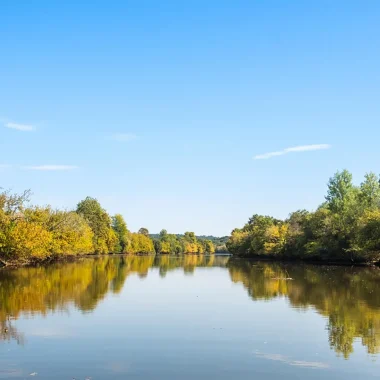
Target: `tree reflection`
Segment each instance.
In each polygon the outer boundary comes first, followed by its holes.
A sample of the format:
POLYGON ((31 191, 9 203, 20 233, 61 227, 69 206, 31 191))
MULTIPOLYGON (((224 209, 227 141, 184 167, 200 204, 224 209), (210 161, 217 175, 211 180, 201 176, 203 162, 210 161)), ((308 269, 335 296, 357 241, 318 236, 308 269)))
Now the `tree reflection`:
POLYGON ((207 266, 218 265, 224 267, 229 257, 214 258, 202 255, 189 255, 180 257, 166 256, 159 257, 149 256, 103 256, 91 258, 85 258, 72 263, 57 263, 47 266, 12 269, 5 269, 0 272, 0 340, 15 340, 22 345, 24 340, 23 335, 18 332, 12 324, 12 319, 17 319, 22 314, 39 314, 45 316, 50 312, 65 311, 70 305, 74 305, 83 312, 89 312, 95 309, 99 303, 110 292, 117 294, 121 291, 128 276, 132 274, 137 274, 142 278, 147 276, 151 268, 158 268, 162 278, 169 271, 181 268, 185 273, 192 272, 198 266, 207 266))
POLYGON ((143 277, 148 276, 151 270, 157 271, 162 279, 172 271, 181 271, 189 276, 199 267, 227 267, 231 280, 244 285, 253 301, 270 300, 277 297, 287 297, 294 308, 303 309, 312 307, 320 314, 326 318, 328 338, 331 348, 348 359, 353 350, 354 340, 360 340, 370 354, 380 353, 380 294, 377 290, 380 284, 380 270, 367 268, 330 267, 259 262, 219 256, 194 255, 167 256, 107 256, 83 259, 72 263, 58 263, 43 267, 0 270, 0 340, 7 341, 14 340, 21 344, 24 340, 22 333, 18 332, 14 326, 13 320, 18 318, 23 314, 33 314, 46 315, 50 312, 66 311, 72 305, 84 312, 91 312, 110 293, 119 294, 124 287, 128 276, 134 274, 143 277))
POLYGON ((17 343, 23 345, 24 343, 24 336, 21 332, 20 334, 17 329, 13 326, 9 317, 6 321, 0 321, 0 340, 7 341, 15 340, 17 343))
POLYGON ((380 294, 376 290, 380 284, 380 271, 371 268, 328 267, 304 265, 292 265, 273 263, 255 263, 247 260, 231 259, 227 265, 233 282, 242 283, 253 300, 270 299, 275 297, 286 296, 293 307, 300 308, 314 307, 320 314, 327 318, 327 327, 330 345, 337 353, 342 355, 347 359, 353 351, 353 344, 356 338, 360 340, 370 354, 376 354, 380 352, 380 294))

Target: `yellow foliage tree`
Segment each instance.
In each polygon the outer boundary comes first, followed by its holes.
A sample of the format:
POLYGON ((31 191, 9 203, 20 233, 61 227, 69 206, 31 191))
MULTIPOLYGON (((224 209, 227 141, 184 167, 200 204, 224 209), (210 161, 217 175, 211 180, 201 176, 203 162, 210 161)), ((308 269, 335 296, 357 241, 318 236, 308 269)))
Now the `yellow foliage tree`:
POLYGON ((52 232, 52 253, 60 255, 64 254, 69 255, 73 255, 91 253, 94 251, 93 240, 93 232, 85 220, 81 216, 74 212, 67 212, 63 217, 60 223, 56 226, 52 232))
POLYGON ((191 254, 193 254, 198 253, 198 247, 197 243, 187 242, 185 242, 184 245, 184 253, 191 254))
POLYGON ((265 232, 265 238, 266 240, 264 244, 264 249, 265 253, 270 254, 277 254, 281 253, 286 243, 286 239, 288 231, 288 226, 285 222, 284 224, 270 226, 265 232))
POLYGON ((169 254, 171 251, 171 246, 169 241, 163 241, 161 244, 161 252, 159 253, 164 254, 169 254))
POLYGON ((154 253, 154 248, 152 239, 145 235, 144 234, 132 233, 130 243, 128 247, 128 251, 127 252, 131 254, 148 253, 154 253))
POLYGON ((9 252, 12 259, 16 258, 24 261, 30 258, 43 259, 50 255, 51 251, 52 234, 43 227, 35 223, 29 223, 24 220, 20 220, 9 231, 8 243, 9 252))
POLYGON ((198 240, 197 245, 197 253, 199 254, 203 254, 205 253, 205 249, 204 245, 200 242, 198 240))

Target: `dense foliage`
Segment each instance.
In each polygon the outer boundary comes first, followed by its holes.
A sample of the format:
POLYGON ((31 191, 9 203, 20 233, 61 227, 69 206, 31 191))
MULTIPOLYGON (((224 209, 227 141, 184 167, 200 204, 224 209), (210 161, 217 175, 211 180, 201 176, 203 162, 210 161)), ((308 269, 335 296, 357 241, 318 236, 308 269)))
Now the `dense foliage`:
POLYGON ((94 251, 94 242, 96 238, 94 231, 86 220, 85 216, 79 213, 72 211, 66 211, 54 210, 49 207, 26 207, 30 193, 27 191, 20 195, 13 195, 8 192, 4 192, 0 193, 0 259, 3 263, 8 261, 21 263, 28 262, 32 260, 43 260, 54 256, 67 255, 75 255, 94 251))
POLYGON ((247 257, 254 256, 260 256, 322 260, 362 262, 380 262, 380 185, 378 176, 372 173, 367 174, 360 186, 355 186, 352 181, 352 176, 347 170, 337 173, 329 180, 326 200, 315 212, 297 211, 291 214, 287 220, 283 221, 268 216, 254 215, 243 228, 233 230, 227 245, 228 250, 234 255, 247 257))
MULTIPOLYGON (((229 238, 229 236, 220 237, 216 237, 211 235, 205 236, 206 235, 203 235, 199 236, 195 236, 197 240, 202 241, 208 241, 212 243, 214 247, 215 253, 228 253, 227 249, 226 244, 229 238)), ((148 235, 153 239, 153 241, 161 240, 161 238, 160 234, 152 234, 148 235)), ((178 241, 184 240, 182 239, 186 236, 183 234, 174 234, 178 241)))
POLYGON ((0 195, 0 264, 16 263, 20 264, 51 259, 68 256, 94 253, 99 254, 117 253, 134 254, 149 254, 154 253, 171 254, 194 253, 192 254, 215 253, 214 244, 209 240, 198 240, 193 232, 188 232, 181 238, 169 234, 164 230, 154 242, 146 228, 142 228, 136 233, 130 232, 122 215, 116 214, 112 218, 96 199, 89 197, 79 202, 75 211, 67 211, 55 210, 48 206, 44 207, 29 206, 30 191, 27 191, 19 195, 3 191, 0 195))
POLYGON ((212 242, 214 244, 216 253, 228 253, 228 251, 226 245, 227 242, 229 238, 228 236, 221 237, 207 236, 203 236, 205 235, 201 236, 196 237, 200 240, 208 240, 212 242))
POLYGON ((155 249, 157 253, 162 254, 215 254, 215 246, 211 240, 198 239, 193 232, 187 232, 183 235, 169 234, 166 230, 162 230, 158 236, 154 240, 155 249))

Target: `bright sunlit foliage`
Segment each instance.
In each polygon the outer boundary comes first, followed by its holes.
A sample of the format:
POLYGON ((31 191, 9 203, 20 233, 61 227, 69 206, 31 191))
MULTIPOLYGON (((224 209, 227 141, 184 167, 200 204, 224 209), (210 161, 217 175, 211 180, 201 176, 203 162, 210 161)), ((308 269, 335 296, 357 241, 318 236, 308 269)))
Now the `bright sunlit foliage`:
POLYGON ((254 215, 243 228, 234 230, 227 244, 229 251, 238 256, 256 256, 267 255, 271 256, 320 260, 348 261, 357 262, 378 262, 380 258, 380 188, 379 177, 372 173, 367 174, 360 186, 355 186, 352 181, 352 176, 347 170, 337 173, 329 180, 326 201, 315 212, 297 211, 291 214, 287 220, 283 221, 267 216, 254 215))
POLYGON ((89 197, 79 202, 75 211, 68 211, 54 210, 50 206, 38 207, 29 205, 30 192, 27 191, 20 195, 2 191, 0 195, 0 263, 23 264, 68 256, 87 254, 106 254, 113 253, 136 254, 202 254, 206 253, 211 254, 215 252, 215 247, 212 241, 207 239, 198 239, 193 232, 187 232, 181 237, 169 234, 164 229, 157 239, 152 240, 147 228, 141 228, 138 233, 131 233, 122 215, 116 214, 112 218, 96 199, 89 197))

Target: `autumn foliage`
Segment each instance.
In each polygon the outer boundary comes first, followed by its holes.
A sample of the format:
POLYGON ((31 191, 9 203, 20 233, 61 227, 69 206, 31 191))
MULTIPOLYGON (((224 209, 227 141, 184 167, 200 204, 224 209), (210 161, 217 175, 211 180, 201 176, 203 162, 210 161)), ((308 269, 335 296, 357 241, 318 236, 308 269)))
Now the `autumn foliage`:
POLYGON ((0 195, 0 264, 27 264, 32 262, 48 260, 75 255, 120 253, 125 254, 174 254, 189 253, 193 254, 214 253, 215 249, 213 243, 207 240, 198 240, 193 232, 188 232, 180 239, 167 233, 162 235, 158 242, 152 240, 146 228, 141 228, 138 233, 130 232, 122 215, 118 214, 111 217, 95 198, 88 197, 79 202, 75 210, 65 211, 52 209, 49 205, 43 208, 29 205, 30 192, 26 191, 22 194, 13 194, 4 190, 0 195))

